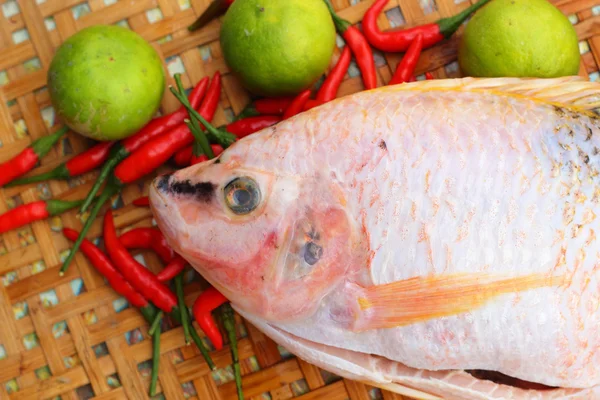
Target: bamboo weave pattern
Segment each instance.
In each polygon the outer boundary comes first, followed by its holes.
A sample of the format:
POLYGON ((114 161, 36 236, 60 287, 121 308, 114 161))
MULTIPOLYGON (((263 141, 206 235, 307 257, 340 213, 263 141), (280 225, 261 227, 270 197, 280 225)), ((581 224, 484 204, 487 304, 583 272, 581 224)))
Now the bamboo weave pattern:
MULTIPOLYGON (((73 211, 0 235, 0 399, 20 400, 31 399, 147 399, 152 344, 147 334, 147 325, 137 310, 129 308, 94 270, 80 252, 65 276, 59 278, 58 269, 71 244, 59 233, 63 226, 80 230, 85 216, 73 211)), ((59 128, 46 86, 46 72, 56 48, 76 31, 95 24, 118 24, 134 30, 156 47, 169 74, 167 84, 175 84, 172 75, 180 72, 186 89, 217 70, 223 74, 223 88, 220 104, 213 122, 218 125, 228 122, 249 103, 249 96, 230 73, 222 57, 218 39, 220 22, 214 21, 200 31, 189 33, 186 29, 208 6, 211 0, 1 0, 0 5, 0 162, 7 160, 34 140, 59 128)), ((294 357, 236 315, 245 398, 252 399, 400 400, 404 397, 332 375, 294 357)), ((185 346, 182 328, 166 326, 162 338, 158 394, 154 399, 182 399, 223 400, 236 398, 228 347, 211 353, 219 369, 211 374, 195 346, 185 346)), ((581 63, 580 74, 593 80, 600 80, 600 0, 552 0, 574 23, 580 41, 581 63)), ((456 14, 470 4, 470 0, 390 0, 378 23, 382 29, 420 24, 456 14)), ((85 197, 95 178, 95 172, 67 181, 52 181, 41 184, 0 189, 0 214, 22 203, 51 198, 74 200, 85 197)), ((130 185, 109 205, 114 209, 117 227, 122 232, 135 227, 153 225, 150 210, 130 205, 134 199, 147 193, 147 181, 130 185)), ((456 61, 457 35, 424 52, 416 70, 418 76, 429 71, 437 78, 458 77, 460 73, 456 61)), ((86 148, 91 142, 70 132, 42 161, 32 174, 48 171, 86 148)), ((331 0, 339 15, 357 24, 373 0, 331 0)), ((379 85, 389 81, 401 55, 375 52, 379 85)), ((339 91, 339 97, 362 89, 362 83, 354 61, 339 91)), ((191 270, 185 288, 188 305, 207 285, 191 270)), ((163 267, 156 256, 148 252, 138 252, 136 257, 155 273, 163 267)), ((160 109, 162 113, 171 112, 180 105, 167 89, 160 109)), ((101 233, 101 222, 98 218, 87 237, 95 240, 101 233)), ((335 64, 341 51, 337 49, 330 65, 335 64)))

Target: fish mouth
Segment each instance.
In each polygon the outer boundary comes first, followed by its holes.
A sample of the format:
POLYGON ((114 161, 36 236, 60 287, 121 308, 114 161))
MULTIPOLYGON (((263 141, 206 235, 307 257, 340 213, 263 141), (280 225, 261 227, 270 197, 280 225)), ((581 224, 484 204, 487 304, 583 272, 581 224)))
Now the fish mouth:
POLYGON ((156 177, 153 181, 150 186, 149 195, 150 201, 150 205, 155 207, 158 204, 167 204, 168 200, 166 197, 166 188, 168 187, 170 176, 171 178, 172 174, 167 174, 156 177))
POLYGON ((176 239, 177 232, 177 225, 180 219, 179 214, 175 208, 172 196, 168 190, 169 182, 173 174, 167 174, 156 177, 150 185, 148 194, 149 198, 150 208, 160 230, 164 235, 169 244, 176 252, 180 253, 176 239))

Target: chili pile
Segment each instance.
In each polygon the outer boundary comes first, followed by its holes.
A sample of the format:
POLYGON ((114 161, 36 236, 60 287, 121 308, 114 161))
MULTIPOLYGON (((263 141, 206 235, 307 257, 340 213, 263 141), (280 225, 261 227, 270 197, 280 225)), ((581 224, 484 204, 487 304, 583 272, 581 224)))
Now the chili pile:
MULTIPOLYGON (((80 247, 82 251, 97 271, 108 280, 109 285, 118 293, 127 299, 130 304, 141 309, 145 307, 150 307, 153 311, 146 314, 152 314, 152 319, 148 322, 151 323, 157 310, 132 286, 114 266, 111 261, 101 250, 88 240, 84 239, 80 247)), ((72 241, 76 240, 79 235, 77 231, 67 228, 63 228, 63 233, 65 237, 72 241)))
POLYGON ((104 215, 103 234, 105 246, 108 253, 115 266, 130 284, 146 298, 153 302, 157 307, 167 313, 170 313, 177 305, 177 300, 174 294, 147 269, 135 260, 120 241, 116 233, 112 211, 109 209, 104 215))
MULTIPOLYGON (((161 310, 168 314, 179 323, 183 323, 178 305, 178 300, 171 290, 156 278, 152 273, 133 258, 119 240, 116 233, 112 212, 109 208, 104 217, 103 232, 105 246, 109 255, 116 267, 130 283, 132 286, 161 310)), ((198 334, 194 329, 190 329, 192 338, 198 347, 207 363, 212 370, 216 368, 207 350, 198 334)))
MULTIPOLYGON (((132 287, 132 285, 119 273, 110 260, 105 254, 88 240, 84 239, 81 245, 81 250, 98 272, 105 277, 113 290, 124 297, 130 304, 138 308, 145 319, 151 325, 158 311, 154 305, 132 287)), ((150 397, 154 395, 159 368, 160 352, 160 331, 153 335, 153 358, 150 391, 149 389, 150 397)), ((76 231, 68 228, 63 228, 63 234, 70 240, 76 240, 80 234, 76 231)))
MULTIPOLYGON (((159 167, 165 162, 179 149, 191 143, 193 139, 187 126, 183 123, 161 135, 148 139, 136 141, 137 150, 122 161, 116 166, 105 187, 91 211, 89 216, 81 231, 81 235, 85 236, 104 203, 110 198, 118 193, 125 185, 135 181, 159 167)), ((210 118, 216 109, 218 103, 220 91, 220 74, 217 72, 200 107, 201 111, 210 118)), ((63 263, 59 273, 64 274, 80 244, 78 239, 74 244, 69 255, 63 263)), ((181 94, 187 105, 191 106, 183 94, 181 94)), ((110 159, 107 163, 109 163, 114 159, 110 159)))
MULTIPOLYGON (((138 133, 119 142, 112 148, 107 161, 104 165, 96 181, 86 199, 80 211, 85 212, 91 204, 92 200, 115 167, 123 160, 138 149, 144 144, 152 139, 169 131, 178 125, 182 124, 187 115, 186 107, 180 107, 179 109, 170 114, 153 119, 141 129, 138 133)), ((193 107, 197 107, 204 97, 208 87, 209 79, 206 77, 199 81, 193 89, 189 96, 189 102, 193 107)))

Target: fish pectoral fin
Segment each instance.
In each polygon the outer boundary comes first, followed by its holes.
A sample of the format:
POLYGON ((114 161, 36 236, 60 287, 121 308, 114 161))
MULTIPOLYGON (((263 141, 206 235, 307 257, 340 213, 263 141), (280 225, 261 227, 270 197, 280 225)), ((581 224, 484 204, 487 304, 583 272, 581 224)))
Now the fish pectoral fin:
POLYGON ((387 91, 433 90, 488 91, 503 94, 528 97, 560 106, 565 106, 583 110, 592 110, 600 106, 599 84, 578 76, 568 76, 564 77, 542 79, 538 78, 514 78, 510 77, 496 78, 482 78, 468 77, 457 79, 433 80, 420 81, 403 85, 388 86, 378 90, 387 91))
POLYGON ((515 277, 500 277, 482 273, 476 274, 458 274, 417 277, 391 283, 366 287, 351 284, 350 289, 354 312, 353 331, 360 331, 396 327, 467 312, 475 309, 504 294, 516 293, 543 287, 558 286, 565 282, 565 277, 550 276, 543 274, 533 274, 515 277))

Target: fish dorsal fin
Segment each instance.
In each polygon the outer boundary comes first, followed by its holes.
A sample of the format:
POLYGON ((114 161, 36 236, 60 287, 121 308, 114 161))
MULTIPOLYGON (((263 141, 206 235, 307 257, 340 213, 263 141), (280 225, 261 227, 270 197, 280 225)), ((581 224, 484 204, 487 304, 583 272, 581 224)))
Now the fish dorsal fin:
POLYGON ((569 76, 565 77, 544 79, 536 78, 475 78, 471 77, 452 79, 428 80, 390 86, 383 90, 398 91, 412 91, 447 90, 470 91, 488 91, 531 98, 550 103, 585 110, 590 110, 600 107, 600 83, 587 80, 579 76, 569 76))

